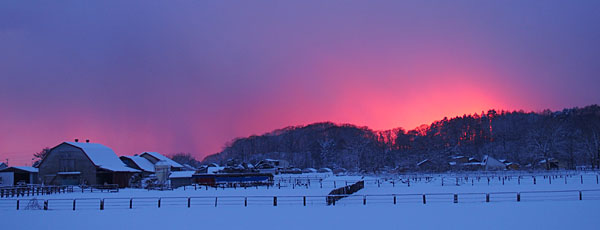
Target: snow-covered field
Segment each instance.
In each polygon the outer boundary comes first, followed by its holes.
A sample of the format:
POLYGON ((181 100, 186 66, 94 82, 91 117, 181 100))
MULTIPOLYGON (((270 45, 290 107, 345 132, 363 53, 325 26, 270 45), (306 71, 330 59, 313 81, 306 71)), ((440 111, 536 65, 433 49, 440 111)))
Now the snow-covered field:
POLYGON ((488 229, 526 228, 541 229, 597 229, 596 213, 600 208, 600 185, 597 181, 597 173, 581 173, 565 172, 547 176, 540 174, 507 174, 502 176, 476 175, 451 175, 411 176, 409 185, 409 176, 399 177, 349 176, 312 178, 309 185, 304 175, 278 176, 274 187, 228 188, 210 188, 189 186, 171 191, 149 191, 141 189, 123 189, 116 193, 69 193, 38 196, 38 205, 47 199, 49 203, 49 210, 25 210, 31 197, 20 197, 20 211, 15 210, 16 198, 0 199, 0 215, 3 225, 10 229, 57 228, 65 229, 146 228, 150 229, 245 228, 287 229, 326 228, 364 228, 471 229, 484 227, 488 229), (354 183, 359 180, 365 180, 365 188, 337 202, 335 206, 326 206, 325 197, 334 188, 354 183), (105 199, 104 210, 99 210, 100 199, 105 199), (422 203, 423 194, 427 195, 427 204, 422 203), (273 198, 277 196, 277 207, 273 206, 273 198), (76 202, 76 211, 72 210, 74 198, 76 202), (458 198, 458 203, 454 203, 454 193, 458 198), (305 196, 307 201, 306 207, 302 204, 305 196), (491 202, 485 202, 488 193, 491 202), (582 190, 582 200, 578 199, 582 190), (519 193, 520 202, 516 201, 519 193))

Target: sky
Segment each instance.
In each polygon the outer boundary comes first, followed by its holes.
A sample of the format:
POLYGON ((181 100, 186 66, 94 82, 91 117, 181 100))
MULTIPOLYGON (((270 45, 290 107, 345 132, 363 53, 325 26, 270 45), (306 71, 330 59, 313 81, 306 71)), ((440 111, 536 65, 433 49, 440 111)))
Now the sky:
POLYGON ((282 127, 326 121, 354 124, 380 130, 402 127, 408 130, 443 118, 495 109, 537 111, 600 103, 600 0, 564 1, 377 1, 312 1, 178 1, 25 1, 9 0, 0 2, 0 161, 15 165, 30 165, 33 152, 78 138, 108 145, 119 155, 131 155, 145 151, 155 151, 163 153, 190 152, 199 159, 217 152, 233 138, 265 133, 282 127))

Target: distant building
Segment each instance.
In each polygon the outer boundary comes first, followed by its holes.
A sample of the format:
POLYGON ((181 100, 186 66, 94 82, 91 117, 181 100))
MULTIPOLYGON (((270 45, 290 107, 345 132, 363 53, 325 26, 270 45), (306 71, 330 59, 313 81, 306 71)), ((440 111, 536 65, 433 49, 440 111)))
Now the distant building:
POLYGON ((500 161, 494 158, 487 155, 485 156, 484 157, 482 163, 481 163, 484 169, 487 171, 505 170, 506 169, 506 165, 500 161))
POLYGON ((192 183, 192 178, 195 172, 196 171, 176 171, 170 173, 169 177, 172 189, 173 188, 175 188, 183 186, 191 185, 192 183))
POLYGON ((8 167, 7 164, 3 163, 5 162, 0 162, 0 169, 3 169, 8 167))
POLYGON ((155 164, 160 161, 164 161, 171 166, 171 171, 182 171, 184 170, 184 166, 161 154, 157 152, 145 152, 139 155, 139 156, 144 158, 148 160, 153 164, 155 164))
POLYGON ((116 184, 120 187, 128 187, 129 181, 133 174, 141 171, 126 166, 119 158, 112 149, 101 144, 95 143, 81 143, 77 142, 64 142, 51 149, 43 160, 39 163, 39 176, 42 183, 49 185, 79 185, 83 184, 88 185, 116 184))
POLYGON ((0 186, 14 186, 19 185, 36 184, 38 181, 38 169, 33 167, 23 166, 15 166, 11 167, 0 169, 0 186))

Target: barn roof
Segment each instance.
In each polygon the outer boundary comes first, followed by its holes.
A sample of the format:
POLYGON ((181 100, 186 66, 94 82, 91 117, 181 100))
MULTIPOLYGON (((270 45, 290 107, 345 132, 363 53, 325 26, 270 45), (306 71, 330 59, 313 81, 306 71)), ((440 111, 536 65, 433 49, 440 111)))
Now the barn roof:
POLYGON ((38 171, 38 169, 33 167, 27 166, 11 166, 13 167, 9 167, 1 169, 0 170, 1 171, 12 171, 10 170, 15 169, 32 173, 37 173, 38 171))
POLYGON ((176 171, 171 173, 169 177, 170 178, 191 178, 195 171, 176 171))
POLYGON ((139 155, 141 156, 147 154, 159 160, 160 161, 165 161, 170 165, 173 167, 178 168, 182 168, 184 167, 180 164, 161 154, 157 152, 145 152, 139 155))
POLYGON ((68 142, 67 142, 65 143, 81 149, 85 153, 95 166, 111 171, 120 172, 139 172, 139 170, 127 167, 118 157, 114 151, 110 148, 101 144, 95 143, 68 142))
POLYGON ((133 161, 138 167, 144 171, 151 172, 155 172, 155 168, 153 164, 148 160, 145 158, 138 156, 121 156, 127 158, 133 161))

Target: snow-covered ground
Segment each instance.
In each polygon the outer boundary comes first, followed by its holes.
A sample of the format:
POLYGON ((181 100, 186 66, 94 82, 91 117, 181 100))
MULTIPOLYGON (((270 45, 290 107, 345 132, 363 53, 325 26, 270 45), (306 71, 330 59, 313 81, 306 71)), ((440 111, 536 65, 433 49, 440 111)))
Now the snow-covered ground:
POLYGON ((49 210, 25 210, 33 197, 20 197, 20 211, 15 210, 16 198, 0 199, 0 217, 7 226, 16 229, 46 228, 50 226, 59 226, 63 229, 99 228, 147 228, 190 229, 210 227, 232 228, 236 227, 287 228, 295 229, 318 228, 347 228, 354 229, 367 227, 396 228, 400 227, 426 229, 440 228, 463 229, 479 228, 504 229, 510 228, 597 229, 594 218, 600 204, 600 185, 597 180, 597 173, 560 172, 551 176, 531 173, 492 175, 482 174, 462 174, 422 175, 383 177, 369 176, 288 175, 275 177, 275 186, 270 187, 230 188, 211 188, 190 186, 170 191, 149 191, 141 189, 123 189, 116 193, 79 192, 38 196, 37 204, 41 205, 47 199, 49 210), (339 200, 335 206, 326 206, 325 197, 331 190, 361 180, 365 180, 365 188, 350 196, 339 200), (104 210, 100 210, 100 199, 104 199, 104 210), (423 193, 427 198, 427 204, 422 204, 423 193), (454 194, 458 195, 458 203, 454 203, 454 194), (76 203, 76 211, 72 210, 74 199, 76 203), (490 202, 486 202, 487 193, 490 197, 490 202), (277 207, 272 206, 277 198, 277 207), (582 200, 578 199, 581 190, 582 200), (519 193, 520 202, 516 201, 519 193))

